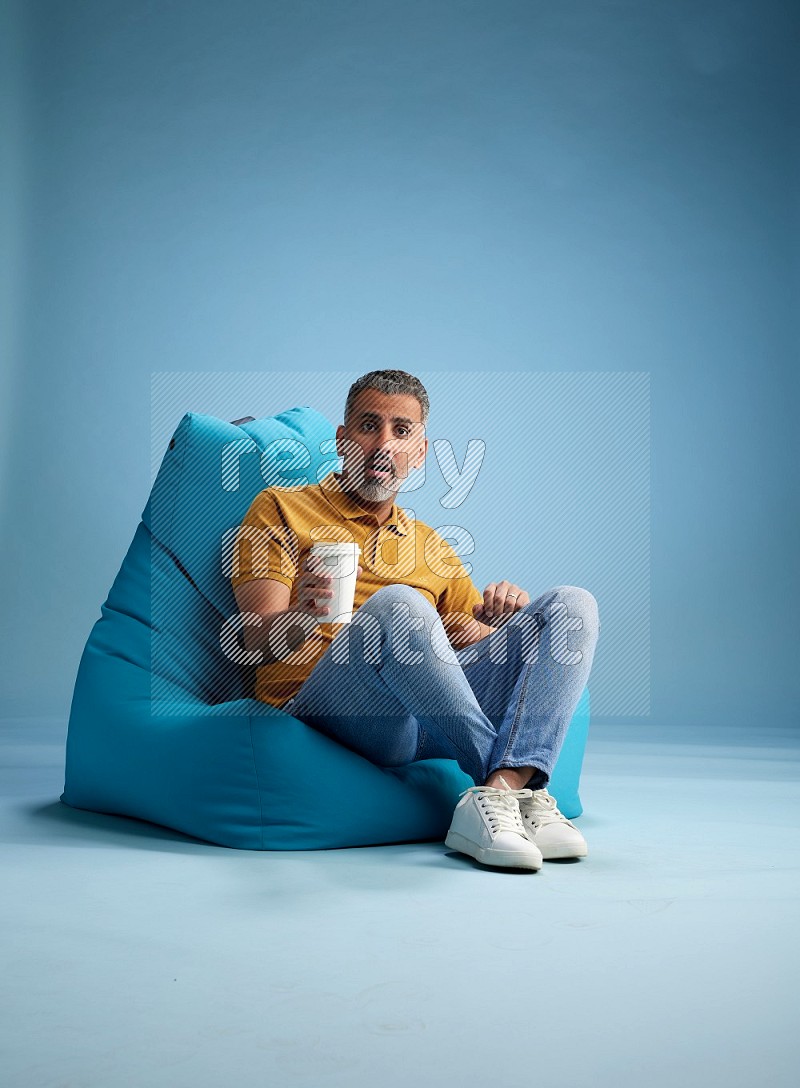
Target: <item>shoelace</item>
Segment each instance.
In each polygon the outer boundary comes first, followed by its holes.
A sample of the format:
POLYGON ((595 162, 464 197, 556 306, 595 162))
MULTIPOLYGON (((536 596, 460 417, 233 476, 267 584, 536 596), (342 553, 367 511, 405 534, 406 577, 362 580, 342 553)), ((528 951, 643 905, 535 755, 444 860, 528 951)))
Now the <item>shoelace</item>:
POLYGON ((528 791, 531 795, 532 803, 527 805, 523 815, 540 825, 557 821, 569 823, 557 807, 555 800, 545 788, 534 791, 528 791))
POLYGON ((477 802, 488 816, 492 830, 496 832, 505 830, 516 832, 525 836, 525 830, 522 821, 518 801, 532 797, 532 791, 528 789, 515 790, 484 786, 475 786, 461 792, 462 797, 467 793, 477 794, 477 802))

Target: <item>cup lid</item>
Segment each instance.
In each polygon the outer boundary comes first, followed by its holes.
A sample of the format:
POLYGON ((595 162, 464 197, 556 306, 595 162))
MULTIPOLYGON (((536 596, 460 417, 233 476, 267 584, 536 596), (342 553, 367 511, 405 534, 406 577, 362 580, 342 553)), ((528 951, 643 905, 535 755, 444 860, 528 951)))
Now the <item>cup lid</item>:
POLYGON ((360 546, 354 542, 315 542, 312 547, 312 552, 322 552, 329 553, 344 552, 351 553, 355 551, 360 553, 360 546))

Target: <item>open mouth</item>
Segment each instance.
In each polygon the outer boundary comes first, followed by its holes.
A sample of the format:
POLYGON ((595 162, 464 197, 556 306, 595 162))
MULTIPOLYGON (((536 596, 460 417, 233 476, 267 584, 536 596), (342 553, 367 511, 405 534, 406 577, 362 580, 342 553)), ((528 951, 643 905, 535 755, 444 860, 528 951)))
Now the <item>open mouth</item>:
POLYGON ((367 469, 367 475, 372 478, 384 480, 391 478, 392 472, 390 469, 371 467, 367 469))

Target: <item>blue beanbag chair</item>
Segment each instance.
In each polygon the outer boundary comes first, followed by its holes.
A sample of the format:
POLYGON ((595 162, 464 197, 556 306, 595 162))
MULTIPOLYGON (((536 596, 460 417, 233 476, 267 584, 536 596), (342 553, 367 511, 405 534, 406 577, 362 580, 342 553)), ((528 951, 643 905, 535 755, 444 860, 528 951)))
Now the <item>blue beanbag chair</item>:
MULTIPOLYGON (((338 465, 332 424, 312 408, 298 406, 271 418, 230 423, 198 413, 186 413, 170 442, 141 521, 84 650, 78 670, 69 720, 63 802, 72 807, 142 819, 224 846, 249 849, 316 849, 444 839, 460 792, 474 783, 453 759, 431 759, 384 770, 284 712, 252 698, 256 666, 238 663, 222 652, 219 638, 225 622, 238 612, 225 565, 236 532, 256 493, 267 486, 317 481, 338 465), (304 785, 310 770, 316 789, 327 784, 341 790, 347 805, 314 806, 304 785)), ((589 720, 589 694, 586 688, 575 712, 549 786, 565 816, 581 814, 578 785, 589 720)))

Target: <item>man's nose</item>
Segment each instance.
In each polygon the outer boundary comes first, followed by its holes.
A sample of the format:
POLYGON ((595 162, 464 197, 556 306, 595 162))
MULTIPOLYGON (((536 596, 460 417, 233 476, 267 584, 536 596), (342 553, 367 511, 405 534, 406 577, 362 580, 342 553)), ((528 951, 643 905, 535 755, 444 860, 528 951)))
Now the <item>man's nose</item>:
POLYGON ((394 451, 389 443, 382 443, 373 449, 371 460, 375 463, 391 463, 394 459, 394 451))
POLYGON ((373 457, 379 457, 381 456, 390 458, 394 455, 395 449, 395 442, 394 437, 391 431, 388 431, 383 434, 378 436, 375 444, 373 448, 373 457))
POLYGON ((393 466, 394 472, 403 475, 408 475, 409 469, 408 450, 402 447, 400 440, 393 436, 391 440, 384 441, 377 444, 371 455, 371 463, 378 465, 383 464, 393 466))

